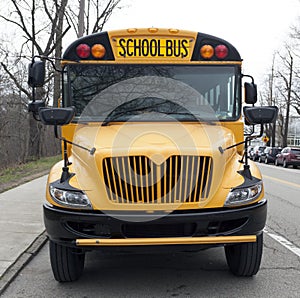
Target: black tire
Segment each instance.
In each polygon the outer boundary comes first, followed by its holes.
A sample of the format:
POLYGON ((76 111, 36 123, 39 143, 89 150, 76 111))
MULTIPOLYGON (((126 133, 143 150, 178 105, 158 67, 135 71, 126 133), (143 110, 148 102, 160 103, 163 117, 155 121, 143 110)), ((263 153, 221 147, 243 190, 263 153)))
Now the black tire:
POLYGON ((244 243, 226 246, 225 247, 225 251, 227 263, 232 273, 237 276, 242 276, 249 277, 254 275, 258 272, 260 265, 262 256, 263 246, 263 234, 257 236, 257 241, 252 243, 244 243))
POLYGON ((51 265, 54 277, 57 281, 62 282, 68 282, 77 280, 82 274, 84 266, 85 254, 80 250, 60 245, 50 240, 49 242, 50 258, 51 265))

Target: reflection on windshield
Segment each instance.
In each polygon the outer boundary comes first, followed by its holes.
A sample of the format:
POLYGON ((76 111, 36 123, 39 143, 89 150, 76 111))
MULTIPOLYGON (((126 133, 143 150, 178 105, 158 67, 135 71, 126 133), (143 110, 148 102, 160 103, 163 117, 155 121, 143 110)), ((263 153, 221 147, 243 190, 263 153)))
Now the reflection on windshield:
POLYGON ((84 121, 102 121, 106 122, 115 121, 160 121, 164 119, 170 122, 170 117, 180 121, 193 121, 236 120, 239 116, 240 110, 237 92, 238 88, 235 72, 235 67, 231 66, 165 65, 76 65, 67 65, 67 70, 69 82, 65 87, 65 94, 69 94, 67 87, 71 86, 70 99, 66 104, 76 106, 77 116, 84 121))

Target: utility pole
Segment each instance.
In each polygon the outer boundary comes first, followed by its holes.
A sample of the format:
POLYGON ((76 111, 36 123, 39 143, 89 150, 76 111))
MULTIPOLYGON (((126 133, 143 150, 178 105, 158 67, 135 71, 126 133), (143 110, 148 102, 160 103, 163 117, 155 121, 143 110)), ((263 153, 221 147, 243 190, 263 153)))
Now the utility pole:
MULTIPOLYGON (((274 75, 274 71, 275 55, 273 55, 273 59, 272 66, 271 74, 270 91, 270 101, 271 105, 275 105, 275 98, 273 98, 273 91, 274 75)), ((273 121, 275 122, 271 124, 271 130, 272 128, 271 134, 272 132, 271 139, 271 146, 274 147, 275 147, 276 129, 276 121, 273 121)))
POLYGON ((288 65, 289 67, 289 78, 287 86, 288 91, 287 98, 287 104, 285 122, 284 127, 284 131, 283 146, 286 147, 287 145, 287 140, 289 123, 290 111, 291 98, 292 86, 293 65, 293 57, 290 51, 289 54, 290 61, 288 65))
POLYGON ((78 24, 78 38, 83 36, 84 32, 84 23, 85 7, 85 0, 80 0, 79 7, 78 24))

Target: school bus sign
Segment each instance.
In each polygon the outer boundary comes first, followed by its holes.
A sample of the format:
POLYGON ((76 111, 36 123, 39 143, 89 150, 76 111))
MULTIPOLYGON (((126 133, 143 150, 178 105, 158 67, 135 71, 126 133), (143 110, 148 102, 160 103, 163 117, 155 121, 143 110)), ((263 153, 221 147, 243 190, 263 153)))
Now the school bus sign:
POLYGON ((160 39, 154 38, 117 38, 118 57, 125 57, 156 58, 168 58, 173 57, 180 58, 184 58, 189 56, 190 48, 190 40, 186 38, 181 39, 161 38, 160 39))

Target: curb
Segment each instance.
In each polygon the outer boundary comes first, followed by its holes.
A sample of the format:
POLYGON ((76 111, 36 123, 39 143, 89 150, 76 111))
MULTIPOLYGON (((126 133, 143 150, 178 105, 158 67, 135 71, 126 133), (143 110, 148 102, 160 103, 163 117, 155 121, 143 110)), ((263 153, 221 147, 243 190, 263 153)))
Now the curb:
POLYGON ((9 285, 16 277, 19 273, 31 260, 40 250, 46 243, 48 239, 45 229, 32 243, 17 259, 9 268, 5 271, 0 280, 0 297, 2 294, 9 285))

